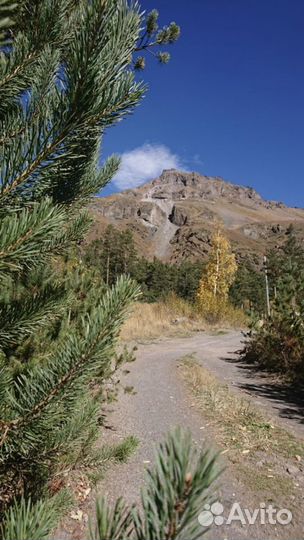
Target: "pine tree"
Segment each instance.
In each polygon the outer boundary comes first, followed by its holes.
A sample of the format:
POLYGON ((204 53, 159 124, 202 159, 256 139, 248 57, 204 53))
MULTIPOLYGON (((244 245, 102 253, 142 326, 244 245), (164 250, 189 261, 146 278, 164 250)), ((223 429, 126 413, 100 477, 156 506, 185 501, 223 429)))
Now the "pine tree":
POLYGON ((178 296, 188 301, 195 302, 197 290, 204 266, 204 264, 200 261, 193 262, 189 261, 183 261, 178 267, 176 292, 178 296))
POLYGON ((228 299, 229 289, 234 280, 237 269, 237 265, 235 259, 235 255, 232 253, 230 243, 223 235, 219 228, 212 238, 208 261, 200 281, 197 293, 197 301, 203 313, 217 316, 227 303, 228 299))
MULTIPOLYGON (((14 538, 14 526, 20 526, 20 539, 45 537, 39 526, 48 515, 48 529, 51 521, 47 496, 48 482, 62 460, 73 454, 75 461, 96 437, 99 404, 88 388, 95 376, 106 379, 113 371, 112 358, 119 329, 130 304, 138 295, 138 287, 129 278, 122 278, 107 292, 93 295, 74 322, 71 317, 73 302, 67 281, 52 277, 66 251, 84 236, 90 223, 85 207, 88 198, 102 188, 118 170, 120 160, 114 155, 99 168, 101 137, 105 130, 132 112, 147 88, 135 80, 133 69, 140 51, 174 42, 178 38, 179 29, 175 23, 158 31, 157 13, 147 16, 145 33, 141 33, 144 20, 137 3, 131 4, 124 0, 28 0, 12 2, 0 0, 0 277, 0 372, 0 516, 3 538, 14 538), (46 333, 53 331, 58 319, 61 325, 56 338, 48 337, 41 358, 38 353, 46 333), (25 355, 25 344, 34 337, 40 342, 36 345, 32 343, 25 355), (25 527, 31 523, 31 532, 25 527)), ((159 50, 160 62, 166 59, 159 50)))
POLYGON ((94 240, 85 248, 84 259, 89 265, 96 267, 99 271, 104 281, 108 285, 113 285, 118 277, 123 274, 134 275, 137 263, 137 254, 132 234, 130 230, 120 231, 109 224, 102 237, 94 240))
POLYGON ((268 260, 270 277, 272 286, 271 311, 271 316, 264 319, 261 324, 254 325, 248 335, 244 350, 242 352, 243 358, 248 361, 256 363, 268 370, 286 374, 299 383, 304 381, 304 328, 303 324, 304 314, 304 294, 303 247, 290 230, 285 243, 282 247, 272 251, 268 260))
POLYGON ((281 278, 288 273, 294 276, 295 281, 298 281, 298 275, 302 268, 304 263, 304 252, 302 243, 297 239, 292 226, 289 226, 286 232, 286 240, 282 246, 274 248, 267 253, 267 268, 269 279, 271 300, 274 300, 277 295, 277 290, 278 284, 281 278))
POLYGON ((261 270, 256 268, 249 259, 244 259, 238 266, 234 281, 231 286, 229 292, 229 296, 230 300, 234 305, 252 313, 254 313, 262 315, 265 311, 265 279, 261 270))

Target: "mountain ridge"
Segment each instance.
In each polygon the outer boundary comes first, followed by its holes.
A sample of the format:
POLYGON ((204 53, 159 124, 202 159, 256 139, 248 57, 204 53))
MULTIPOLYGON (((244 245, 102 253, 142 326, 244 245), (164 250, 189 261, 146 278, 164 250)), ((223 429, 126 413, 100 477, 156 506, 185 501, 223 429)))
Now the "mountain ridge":
POLYGON ((247 255, 255 255, 259 257, 268 248, 283 242, 287 230, 290 224, 294 225, 296 235, 300 238, 304 239, 304 209, 287 207, 283 202, 265 200, 254 188, 243 186, 229 182, 220 177, 205 176, 195 172, 187 172, 174 169, 167 169, 157 178, 136 188, 127 190, 105 197, 95 198, 89 206, 94 217, 94 224, 89 239, 98 237, 107 225, 111 224, 118 228, 131 230, 140 253, 148 258, 157 257, 163 260, 177 263, 185 259, 195 260, 207 257, 212 234, 217 226, 221 224, 238 257, 242 258, 247 255))

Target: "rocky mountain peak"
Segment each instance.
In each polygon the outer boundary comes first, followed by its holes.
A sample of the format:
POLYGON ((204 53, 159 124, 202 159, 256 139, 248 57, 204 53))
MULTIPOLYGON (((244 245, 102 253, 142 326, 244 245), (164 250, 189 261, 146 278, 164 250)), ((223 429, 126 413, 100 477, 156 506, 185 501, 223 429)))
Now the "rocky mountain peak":
POLYGON ((228 200, 238 200, 243 203, 252 206, 270 204, 262 198, 253 188, 240 186, 229 182, 219 177, 213 177, 207 176, 194 172, 188 172, 171 169, 163 171, 159 177, 141 188, 147 197, 157 199, 171 199, 172 201, 189 199, 196 200, 215 200, 221 198, 228 200))
POLYGON ((110 223, 116 227, 123 229, 127 228, 132 231, 140 251, 149 257, 155 256, 165 260, 178 261, 189 258, 198 259, 205 257, 208 251, 213 230, 221 223, 236 250, 240 253, 255 252, 264 253, 266 245, 271 245, 281 241, 290 223, 294 224, 299 231, 304 231, 304 210, 288 208, 284 204, 265 200, 252 188, 234 184, 219 177, 212 177, 193 172, 169 169, 163 171, 161 175, 152 181, 137 188, 128 190, 105 198, 94 199, 91 207, 100 230, 110 223))

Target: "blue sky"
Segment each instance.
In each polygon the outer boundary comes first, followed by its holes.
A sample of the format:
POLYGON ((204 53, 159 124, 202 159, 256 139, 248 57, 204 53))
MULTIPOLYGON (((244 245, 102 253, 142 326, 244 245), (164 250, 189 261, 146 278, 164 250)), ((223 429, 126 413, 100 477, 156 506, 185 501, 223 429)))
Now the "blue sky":
POLYGON ((279 200, 295 206, 304 207, 304 0, 186 0, 141 0, 142 8, 149 10, 155 7, 160 11, 160 21, 163 25, 173 20, 182 26, 182 35, 178 43, 171 47, 172 59, 168 66, 159 66, 148 54, 147 69, 140 75, 149 85, 149 92, 134 115, 107 132, 103 146, 103 158, 113 153, 123 154, 123 166, 118 178, 104 190, 103 195, 128 187, 156 176, 162 167, 174 166, 224 178, 233 182, 254 187, 266 198, 279 200))

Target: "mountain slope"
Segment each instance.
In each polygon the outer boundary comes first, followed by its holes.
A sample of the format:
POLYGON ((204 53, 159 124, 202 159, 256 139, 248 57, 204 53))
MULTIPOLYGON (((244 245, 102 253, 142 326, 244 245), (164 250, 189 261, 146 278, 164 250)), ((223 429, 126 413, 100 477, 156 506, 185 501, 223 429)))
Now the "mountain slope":
POLYGON ((289 225, 293 224, 295 232, 299 237, 304 238, 304 209, 290 208, 281 203, 265 200, 252 188, 235 185, 220 178, 203 176, 196 173, 183 172, 171 169, 163 171, 160 177, 138 188, 122 192, 106 198, 95 198, 90 206, 94 216, 94 225, 89 238, 97 238, 107 225, 111 224, 120 229, 128 228, 132 231, 139 251, 148 258, 156 256, 163 260, 174 262, 179 262, 184 259, 194 260, 206 256, 209 250, 212 233, 220 222, 239 257, 256 254, 258 260, 268 247, 282 243, 289 225))

